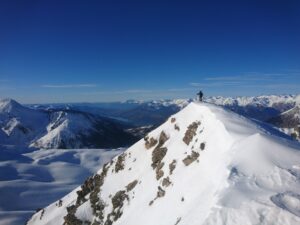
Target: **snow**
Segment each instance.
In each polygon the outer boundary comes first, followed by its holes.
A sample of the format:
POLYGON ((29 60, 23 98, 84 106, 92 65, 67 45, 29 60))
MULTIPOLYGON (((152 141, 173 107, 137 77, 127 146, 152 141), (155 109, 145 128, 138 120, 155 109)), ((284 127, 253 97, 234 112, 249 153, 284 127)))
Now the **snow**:
POLYGON ((51 149, 92 148, 106 148, 126 146, 136 139, 125 131, 127 127, 119 121, 113 120, 107 117, 102 117, 85 112, 73 110, 66 111, 57 109, 55 110, 46 110, 35 108, 31 108, 23 106, 15 101, 10 99, 0 100, 0 146, 5 145, 13 145, 17 148, 21 147, 33 150, 44 148, 51 149), (110 138, 111 133, 122 136, 118 141, 110 138))
MULTIPOLYGON (((106 167, 107 171, 101 190, 97 195, 105 202, 104 215, 104 221, 112 217, 113 225, 148 225, 159 224, 172 225, 176 224, 185 225, 220 225, 226 224, 231 225, 264 224, 295 225, 300 223, 299 211, 300 179, 300 147, 298 143, 290 141, 281 137, 271 128, 264 127, 232 112, 208 103, 191 103, 147 136, 158 139, 163 131, 169 137, 161 146, 167 148, 166 154, 162 159, 162 165, 163 177, 157 180, 156 175, 156 170, 151 167, 154 148, 146 149, 145 140, 141 140, 125 151, 124 168, 116 173, 117 157, 106 167), (125 191, 129 199, 124 200, 122 208, 116 208, 122 211, 120 218, 113 220, 113 216, 109 216, 113 211, 112 197, 121 190, 126 190, 126 186, 134 180, 139 181, 132 191, 125 191), (190 144, 183 143, 183 139, 190 124, 200 121, 200 125, 196 128, 196 132, 190 144), (200 157, 187 166, 182 161, 194 151, 199 153, 200 157), (169 165, 176 159, 176 166, 173 172, 169 172, 169 165), (169 178, 172 183, 168 186, 163 186, 163 178, 169 178), (166 192, 156 199, 159 187, 166 192), (205 148, 200 150, 201 143, 205 143, 205 148), (175 123, 180 128, 175 130, 175 123)), ((78 187, 62 199, 63 203, 61 207, 57 207, 57 201, 48 206, 41 219, 41 212, 36 213, 29 221, 28 225, 49 225, 62 224, 67 213, 66 208, 75 204, 77 197, 76 191, 82 189, 78 187)), ((78 205, 74 215, 81 220, 87 220, 91 222, 100 221, 94 214, 91 207, 88 193, 86 197, 87 201, 78 205)), ((97 173, 102 174, 102 168, 97 173)))
POLYGON ((257 97, 252 96, 248 97, 247 96, 235 97, 225 97, 221 96, 213 97, 209 97, 205 99, 208 102, 216 104, 225 106, 226 105, 236 105, 241 106, 254 105, 261 105, 265 107, 273 107, 274 105, 282 103, 287 104, 295 104, 296 99, 296 95, 263 95, 259 96, 255 96, 257 97))
POLYGON ((66 144, 66 148, 70 148, 69 144, 70 145, 78 147, 77 148, 81 147, 81 140, 78 138, 79 134, 82 135, 87 134, 93 130, 93 123, 83 115, 79 114, 73 114, 66 112, 61 111, 53 113, 51 121, 47 127, 47 133, 43 136, 37 140, 31 143, 30 147, 43 148, 51 149, 52 148, 56 148, 60 146, 62 142, 66 144), (67 143, 72 141, 72 144, 67 143))
POLYGON ((53 149, 49 150, 43 149, 29 153, 15 153, 10 150, 5 150, 1 149, 0 152, 0 222, 1 225, 15 225, 24 224, 27 219, 34 213, 36 209, 44 207, 54 201, 58 200, 83 182, 89 176, 96 172, 101 165, 108 161, 114 156, 122 152, 124 149, 107 150, 103 149, 83 149, 61 150, 53 149))
POLYGON ((0 101, 0 128, 1 126, 0 133, 0 144, 5 144, 22 145, 29 142, 36 136, 46 131, 42 128, 47 125, 48 119, 47 113, 40 111, 31 109, 23 106, 11 99, 4 99, 0 101))

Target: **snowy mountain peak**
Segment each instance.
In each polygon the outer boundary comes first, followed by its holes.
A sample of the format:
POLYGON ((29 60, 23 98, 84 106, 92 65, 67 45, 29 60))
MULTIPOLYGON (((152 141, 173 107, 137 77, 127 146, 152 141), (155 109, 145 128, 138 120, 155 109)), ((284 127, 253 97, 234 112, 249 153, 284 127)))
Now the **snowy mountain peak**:
POLYGON ((6 98, 8 99, 1 99, 0 102, 0 113, 3 112, 13 112, 15 110, 19 110, 25 107, 23 107, 23 106, 16 101, 12 99, 6 98))
POLYGON ((204 103, 190 103, 187 107, 171 117, 163 124, 102 168, 95 175, 90 177, 79 187, 63 198, 38 212, 28 221, 28 225, 76 224, 133 225, 145 225, 162 224, 166 225, 251 224, 273 224, 276 215, 277 224, 298 224, 300 220, 300 213, 298 205, 300 201, 300 155, 299 146, 284 142, 276 137, 270 135, 256 124, 240 116, 216 106, 204 103))

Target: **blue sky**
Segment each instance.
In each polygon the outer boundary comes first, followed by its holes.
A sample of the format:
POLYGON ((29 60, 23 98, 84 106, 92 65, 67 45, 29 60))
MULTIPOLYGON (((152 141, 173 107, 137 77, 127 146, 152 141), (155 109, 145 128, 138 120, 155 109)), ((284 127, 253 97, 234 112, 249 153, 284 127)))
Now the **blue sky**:
POLYGON ((193 97, 197 89, 203 89, 206 95, 222 95, 226 96, 295 93, 300 93, 300 2, 291 0, 195 1, 128 1, 124 0, 116 1, 76 1, 8 0, 0 2, 0 97, 10 97, 25 103, 62 102, 94 102, 136 99, 184 98, 193 97))

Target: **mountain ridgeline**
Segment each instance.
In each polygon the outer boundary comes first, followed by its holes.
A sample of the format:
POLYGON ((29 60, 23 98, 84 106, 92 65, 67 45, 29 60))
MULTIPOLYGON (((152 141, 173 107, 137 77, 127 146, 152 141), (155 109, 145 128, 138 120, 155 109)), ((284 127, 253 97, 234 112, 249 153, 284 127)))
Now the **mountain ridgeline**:
POLYGON ((300 147, 298 143, 282 138, 272 127, 262 126, 221 107, 205 103, 190 103, 187 107, 171 117, 164 123, 105 165, 95 174, 86 179, 84 183, 69 194, 34 214, 26 224, 31 225, 54 225, 58 224, 71 225, 151 225, 155 224, 174 225, 215 225, 266 224, 295 225, 300 223, 300 213, 299 209, 300 197, 300 147))
MULTIPOLYGON (((34 105, 24 106, 11 99, 0 100, 0 145, 13 145, 32 148, 104 148, 112 148, 130 145, 161 124, 171 115, 177 112, 186 106, 191 100, 189 99, 150 101, 145 102, 141 101, 133 101, 110 103, 86 103, 34 105)), ((238 97, 234 98, 226 97, 210 97, 205 99, 205 101, 213 104, 220 105, 237 113, 253 119, 273 124, 284 132, 296 139, 300 139, 299 128, 300 124, 299 107, 297 103, 297 96, 293 95, 285 95, 273 96, 243 97, 238 97)))
POLYGON ((60 148, 64 149, 79 148, 109 148, 127 146, 135 142, 137 138, 125 130, 131 127, 127 124, 118 120, 89 113, 70 109, 59 110, 51 109, 53 110, 35 109, 24 106, 11 99, 0 100, 0 145, 13 145, 31 148, 43 148, 47 149, 60 148))

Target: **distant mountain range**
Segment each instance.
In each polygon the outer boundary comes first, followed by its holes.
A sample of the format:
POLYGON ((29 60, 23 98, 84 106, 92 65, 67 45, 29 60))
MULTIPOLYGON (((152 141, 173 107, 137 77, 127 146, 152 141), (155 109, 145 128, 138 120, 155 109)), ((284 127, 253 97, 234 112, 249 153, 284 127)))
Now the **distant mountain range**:
POLYGON ((126 131, 131 126, 118 120, 84 112, 70 109, 54 109, 50 110, 42 109, 34 109, 23 106, 15 101, 10 99, 0 100, 0 145, 14 145, 35 148, 43 148, 47 149, 62 148, 101 148, 127 146, 135 142, 138 138, 126 131))
POLYGON ((296 95, 271 95, 267 96, 263 96, 251 97, 210 97, 206 99, 207 102, 216 104, 217 105, 223 106, 235 112, 244 116, 262 121, 266 121, 280 114, 281 113, 294 107, 296 102, 296 95))
POLYGON ((22 105, 11 99, 0 100, 0 145, 11 145, 37 149, 43 148, 48 149, 99 148, 112 148, 128 146, 132 144, 154 128, 162 123, 172 114, 178 111, 183 107, 188 104, 188 100, 164 101, 154 101, 145 103, 133 101, 118 103, 100 103, 90 104, 86 103, 68 104, 22 105))
MULTIPOLYGON (((57 148, 110 148, 121 147, 130 145, 161 124, 171 115, 179 111, 191 102, 191 99, 164 100, 152 101, 133 101, 106 103, 83 103, 61 104, 42 104, 28 105, 24 106, 11 99, 5 99, 0 101, 0 145, 13 145, 24 146, 32 148, 44 148, 48 149, 57 148)), ((296 95, 273 95, 269 96, 247 97, 208 97, 204 101, 222 106, 239 114, 252 119, 270 123, 281 129, 281 131, 293 136, 294 138, 299 139, 299 107, 296 95)))
POLYGON ((163 122, 171 115, 177 112, 193 100, 191 99, 176 99, 174 100, 168 100, 138 101, 130 100, 123 102, 101 103, 79 103, 57 104, 53 104, 29 105, 29 107, 37 109, 50 110, 74 110, 83 112, 87 112, 93 114, 116 119, 122 121, 139 126, 147 126, 151 125, 158 126, 163 122))
POLYGON ((269 96, 247 97, 238 97, 234 98, 228 97, 212 97, 207 99, 207 103, 208 102, 223 106, 233 111, 246 117, 265 122, 270 123, 277 127, 286 134, 291 135, 295 139, 300 140, 300 96, 294 95, 271 95, 269 96))
POLYGON ((282 131, 290 135, 294 138, 300 140, 300 97, 299 95, 296 99, 296 103, 294 107, 270 119, 268 122, 273 124, 278 127, 282 129, 282 131))

